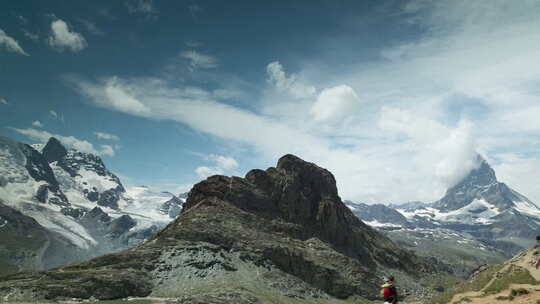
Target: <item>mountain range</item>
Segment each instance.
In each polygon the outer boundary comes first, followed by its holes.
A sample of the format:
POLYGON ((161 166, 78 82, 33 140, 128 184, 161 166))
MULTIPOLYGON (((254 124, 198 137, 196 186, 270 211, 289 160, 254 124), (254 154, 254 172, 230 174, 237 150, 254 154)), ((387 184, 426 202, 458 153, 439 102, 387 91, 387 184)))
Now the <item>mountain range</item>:
POLYGON ((29 301, 39 299, 113 299, 130 297, 175 298, 184 303, 344 303, 345 300, 378 299, 381 277, 391 273, 399 280, 401 293, 413 299, 429 296, 433 293, 434 278, 441 276, 440 270, 430 261, 401 248, 388 238, 363 223, 343 203, 338 195, 334 176, 329 171, 291 155, 287 155, 279 159, 277 166, 264 170, 254 169, 242 177, 213 176, 193 186, 180 214, 174 221, 143 244, 130 249, 48 271, 14 274, 0 278, 0 298, 12 301, 29 301))
POLYGON ((180 197, 171 193, 155 191, 143 186, 125 188, 117 176, 109 171, 99 156, 66 148, 55 138, 50 138, 45 145, 29 145, 11 140, 5 137, 0 137, 0 239, 0 266, 5 273, 27 270, 45 269, 83 260, 135 246, 151 236, 175 218, 180 212, 185 196, 180 197))
POLYGON ((385 205, 379 204, 371 205, 346 202, 353 212, 366 223, 382 231, 402 245, 413 250, 422 255, 436 255, 449 264, 462 264, 463 275, 484 263, 499 262, 534 244, 536 236, 540 230, 540 208, 526 197, 498 180, 493 169, 483 157, 477 156, 478 166, 454 186, 448 189, 442 198, 432 203, 415 202, 398 205, 385 205))

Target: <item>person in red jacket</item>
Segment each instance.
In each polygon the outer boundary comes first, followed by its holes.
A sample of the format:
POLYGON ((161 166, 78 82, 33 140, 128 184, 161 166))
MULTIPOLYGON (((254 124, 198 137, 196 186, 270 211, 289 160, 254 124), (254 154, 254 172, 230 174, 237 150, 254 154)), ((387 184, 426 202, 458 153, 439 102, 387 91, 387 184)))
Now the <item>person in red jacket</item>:
POLYGON ((384 304, 397 304, 398 302, 398 296, 396 288, 394 284, 395 284, 395 280, 393 276, 389 276, 389 277, 384 279, 384 283, 381 287, 381 295, 384 299, 385 300, 384 304))

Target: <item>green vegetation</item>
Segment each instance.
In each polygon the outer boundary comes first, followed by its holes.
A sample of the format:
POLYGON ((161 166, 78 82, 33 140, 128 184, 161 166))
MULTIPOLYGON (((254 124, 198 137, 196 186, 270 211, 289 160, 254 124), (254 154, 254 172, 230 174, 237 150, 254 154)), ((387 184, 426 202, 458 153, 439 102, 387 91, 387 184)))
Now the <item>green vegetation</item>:
POLYGON ((520 289, 512 289, 510 295, 514 297, 523 295, 528 294, 529 294, 529 292, 528 290, 523 288, 518 288, 520 289))
POLYGON ((507 296, 499 296, 494 299, 499 300, 507 300, 511 301, 515 299, 514 298, 522 295, 529 294, 529 292, 528 290, 523 288, 518 288, 520 289, 512 289, 509 295, 507 296))
POLYGON ((472 280, 468 281, 463 281, 456 284, 448 288, 440 294, 435 296, 430 300, 429 304, 445 304, 450 302, 454 295, 467 292, 475 291, 479 291, 483 288, 491 281, 494 276, 503 266, 502 264, 497 264, 491 266, 477 274, 472 280))
POLYGON ((497 293, 509 288, 511 284, 526 284, 537 285, 539 284, 530 274, 526 269, 516 266, 511 266, 510 269, 501 276, 496 278, 484 291, 489 294, 497 293))

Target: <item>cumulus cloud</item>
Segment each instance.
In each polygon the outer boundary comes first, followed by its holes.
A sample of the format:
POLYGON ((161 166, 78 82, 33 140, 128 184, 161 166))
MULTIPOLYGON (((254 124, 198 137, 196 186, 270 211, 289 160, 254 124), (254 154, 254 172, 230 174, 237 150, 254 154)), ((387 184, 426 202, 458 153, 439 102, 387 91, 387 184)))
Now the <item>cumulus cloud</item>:
POLYGON ((200 178, 205 178, 212 175, 220 175, 224 174, 229 171, 238 168, 238 162, 234 158, 221 155, 211 154, 203 158, 207 161, 214 162, 214 166, 202 166, 195 169, 195 171, 200 178))
POLYGON ((218 167, 223 169, 228 170, 234 169, 238 167, 238 162, 233 158, 220 155, 210 154, 207 159, 216 163, 218 167))
POLYGON ((92 143, 85 140, 82 140, 72 136, 65 136, 57 134, 54 134, 44 130, 39 130, 31 128, 27 128, 23 129, 19 128, 10 128, 13 130, 30 138, 30 139, 45 143, 52 137, 56 138, 68 147, 75 149, 82 152, 90 153, 103 156, 115 156, 115 151, 111 146, 107 145, 102 145, 99 149, 95 147, 92 143))
POLYGON ((316 90, 313 86, 302 83, 298 78, 298 76, 294 74, 287 76, 280 62, 274 61, 267 65, 266 69, 267 77, 267 81, 274 86, 277 90, 289 93, 293 97, 298 99, 311 97, 315 94, 316 90))
POLYGON ((10 103, 4 98, 0 98, 0 104, 7 105, 10 103))
POLYGON ((213 175, 220 175, 224 174, 224 172, 221 168, 213 167, 202 166, 197 168, 196 167, 195 171, 200 178, 203 179, 213 175))
POLYGON ((32 126, 42 128, 44 127, 43 123, 39 122, 41 121, 35 120, 37 121, 32 122, 32 126))
POLYGON ((51 24, 51 34, 48 38, 48 44, 55 49, 59 51, 63 51, 66 50, 70 51, 75 52, 81 51, 87 47, 87 43, 85 38, 81 34, 71 30, 66 23, 66 22, 60 19, 56 19, 51 24))
POLYGON ((1 29, 0 30, 0 48, 2 48, 10 52, 11 52, 26 56, 29 56, 20 46, 18 42, 13 38, 9 36, 1 29))
POLYGON ((109 140, 113 140, 118 141, 120 138, 118 136, 111 134, 103 132, 94 132, 95 136, 99 139, 109 140))
POLYGON ((322 90, 318 96, 316 101, 310 109, 311 114, 316 121, 327 122, 335 122, 344 120, 344 119, 357 111, 360 103, 359 98, 354 89, 346 85, 340 85, 335 87, 329 88, 322 90))
POLYGON ((210 69, 218 67, 218 63, 217 58, 202 53, 194 50, 186 51, 180 53, 180 57, 188 60, 191 68, 196 69, 200 68, 203 69, 210 69))
POLYGON ((477 157, 477 148, 473 132, 474 128, 473 124, 467 121, 461 121, 455 129, 451 130, 448 136, 434 146, 435 150, 440 156, 440 160, 436 163, 435 174, 442 182, 448 188, 453 186, 462 180, 473 169, 477 168, 479 164, 477 157))

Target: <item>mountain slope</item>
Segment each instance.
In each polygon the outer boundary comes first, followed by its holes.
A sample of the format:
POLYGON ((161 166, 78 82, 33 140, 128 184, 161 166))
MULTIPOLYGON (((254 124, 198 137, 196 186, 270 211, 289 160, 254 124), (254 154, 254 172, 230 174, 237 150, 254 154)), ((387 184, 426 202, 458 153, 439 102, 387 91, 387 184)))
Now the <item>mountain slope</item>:
POLYGON ((469 280, 453 286, 443 293, 433 298, 430 303, 435 304, 460 303, 484 304, 497 303, 530 303, 534 304, 540 301, 540 269, 536 269, 534 266, 540 257, 540 246, 536 246, 522 251, 511 259, 499 264, 481 267, 473 274, 469 280))
POLYGON ((502 250, 507 256, 511 256, 521 249, 531 246, 540 227, 540 208, 524 196, 497 180, 495 172, 483 158, 478 155, 478 166, 456 185, 446 191, 445 195, 439 200, 431 204, 423 203, 418 203, 403 205, 392 205, 383 210, 377 210, 372 206, 352 205, 359 210, 354 211, 358 216, 381 227, 390 227, 394 230, 404 228, 415 228, 434 231, 444 229, 458 233, 469 239, 473 239, 502 250), (397 211, 406 218, 406 222, 394 216, 389 218, 393 211, 397 211))
POLYGON ((356 218, 338 196, 334 177, 330 172, 291 155, 281 157, 276 168, 250 171, 245 178, 214 176, 194 186, 190 193, 180 216, 146 243, 135 248, 50 271, 32 274, 20 274, 4 277, 0 283, 0 296, 10 300, 32 300, 38 298, 55 299, 65 297, 110 299, 131 296, 176 297, 187 303, 207 303, 210 297, 214 303, 234 303, 299 303, 303 301, 342 299, 355 296, 378 298, 379 276, 391 273, 401 282, 404 294, 419 295, 420 291, 426 292, 422 283, 436 273, 436 269, 424 260, 403 249, 356 218))
MULTIPOLYGON (((40 242, 46 247, 35 246, 34 261, 12 255, 18 250, 16 241, 8 243, 7 239, 0 239, 0 248, 7 247, 11 248, 9 255, 0 255, 0 263, 12 265, 9 271, 17 269, 44 269, 91 258, 103 254, 117 251, 139 244, 170 222, 178 213, 184 200, 169 193, 159 193, 151 195, 151 200, 146 199, 151 190, 135 188, 125 189, 119 178, 108 170, 99 156, 65 148, 57 139, 52 138, 43 146, 32 146, 17 142, 5 137, 0 137, 0 199, 6 207, 18 212, 7 212, 2 216, 10 223, 16 223, 21 218, 29 218, 35 221, 34 229, 41 231, 47 236, 47 242, 40 242), (163 207, 166 202, 170 203, 163 207)), ((24 230, 13 230, 20 243, 20 250, 26 249, 24 230)), ((0 227, 0 233, 10 227, 0 227)))

